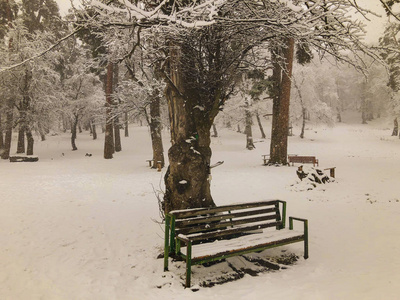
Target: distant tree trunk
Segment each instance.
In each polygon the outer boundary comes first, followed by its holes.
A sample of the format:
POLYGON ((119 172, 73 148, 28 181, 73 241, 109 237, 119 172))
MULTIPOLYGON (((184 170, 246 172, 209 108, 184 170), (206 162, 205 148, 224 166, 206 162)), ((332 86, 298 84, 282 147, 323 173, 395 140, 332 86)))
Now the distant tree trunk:
POLYGON ((342 121, 342 119, 341 112, 339 107, 337 107, 337 120, 340 124, 342 121))
POLYGON ((237 127, 237 132, 240 133, 241 133, 240 124, 238 124, 237 127))
POLYGON ((397 136, 399 132, 398 127, 398 123, 397 116, 394 120, 394 128, 392 134, 392 136, 397 136))
POLYGON ((62 118, 63 132, 66 133, 68 129, 69 125, 68 127, 68 124, 69 123, 66 116, 65 115, 64 113, 62 116, 62 118))
POLYGON ((33 155, 34 143, 34 139, 30 128, 26 128, 27 145, 27 150, 26 154, 29 155, 33 155))
POLYGON ((212 138, 213 137, 218 137, 218 133, 217 128, 214 122, 212 126, 213 132, 212 138))
POLYGON ((78 122, 79 117, 76 115, 74 115, 71 124, 71 141, 72 151, 74 151, 78 150, 77 146, 76 145, 77 132, 78 122))
MULTIPOLYGON (((9 159, 10 152, 11 148, 12 136, 13 122, 13 118, 14 100, 8 99, 6 107, 6 119, 5 134, 4 143, 2 148, 0 148, 0 155, 2 159, 9 159)), ((11 8, 9 1, 4 3, 7 16, 8 23, 8 27, 12 29, 13 16, 11 8)), ((9 53, 13 52, 13 38, 11 37, 8 42, 9 53)), ((2 131, 1 129, 2 137, 3 135, 2 131)), ((1 127, 1 121, 0 124, 1 127)))
POLYGON ((124 115, 125 116, 124 121, 124 131, 125 137, 129 137, 129 130, 128 126, 129 124, 128 118, 128 114, 126 111, 124 115))
POLYGON ((17 154, 25 153, 25 124, 22 122, 19 127, 18 133, 17 144, 17 154))
POLYGON ((119 152, 122 151, 122 148, 120 134, 120 128, 119 119, 120 118, 116 117, 114 119, 114 138, 115 152, 119 152))
POLYGON ((104 156, 105 159, 113 159, 114 148, 113 125, 112 111, 112 107, 113 79, 113 63, 109 62, 107 66, 107 73, 105 81, 106 89, 106 120, 105 133, 104 156))
POLYGON ((39 128, 39 132, 41 139, 41 141, 45 141, 46 139, 46 135, 44 130, 42 129, 44 128, 39 128))
POLYGON ((2 116, 0 111, 0 156, 3 151, 4 147, 4 142, 3 129, 2 116))
MULTIPOLYGON (((120 131, 121 127, 119 123, 119 118, 117 115, 114 119, 114 151, 117 152, 123 151, 122 150, 121 138, 120 131)), ((114 64, 113 67, 113 85, 112 89, 114 94, 116 94, 119 82, 119 68, 118 64, 114 64)), ((119 102, 115 98, 113 102, 115 106, 119 106, 119 102)))
POLYGON ((305 132, 306 118, 307 110, 304 106, 302 109, 302 125, 300 137, 301 138, 303 139, 305 134, 305 132))
POLYGON ((160 163, 162 168, 165 166, 162 137, 161 117, 160 112, 160 99, 155 96, 150 104, 150 118, 149 123, 151 135, 153 154, 153 160, 154 162, 152 168, 157 168, 157 164, 160 163))
POLYGON ((290 37, 286 42, 287 47, 285 49, 281 49, 284 60, 280 62, 279 59, 280 54, 273 50, 273 80, 274 84, 273 107, 273 116, 271 134, 270 159, 269 163, 274 164, 287 164, 287 150, 288 142, 289 120, 289 111, 291 87, 291 83, 294 49, 294 40, 290 37))
POLYGON ((94 121, 92 119, 90 126, 91 124, 91 128, 93 140, 96 140, 97 138, 97 134, 96 125, 94 121))
POLYGON ((266 137, 262 124, 261 119, 259 115, 259 113, 257 110, 256 115, 257 123, 258 123, 261 134, 261 138, 264 139, 266 139, 266 137))
POLYGON ((186 81, 185 74, 181 63, 182 57, 190 59, 192 57, 187 57, 182 49, 183 45, 177 47, 176 43, 171 41, 171 46, 169 49, 169 72, 167 80, 170 80, 165 92, 168 104, 171 135, 171 146, 168 152, 169 162, 169 166, 165 176, 165 191, 163 204, 165 212, 178 209, 205 207, 211 207, 215 205, 211 195, 209 176, 210 172, 211 149, 210 146, 211 141, 210 130, 215 117, 218 112, 218 106, 213 105, 217 111, 207 108, 203 111, 195 108, 199 103, 205 103, 204 99, 199 99, 199 92, 190 90, 191 86, 186 81))
POLYGON ((253 142, 252 129, 252 117, 250 109, 250 105, 248 99, 246 99, 245 102, 245 124, 246 144, 246 149, 251 150, 253 150, 255 147, 253 142))
POLYGON ((368 114, 367 108, 367 104, 365 92, 366 87, 366 83, 365 80, 362 84, 361 99, 361 110, 362 124, 367 124, 368 114))
POLYGON ((13 110, 14 104, 12 100, 9 100, 7 104, 6 121, 5 131, 4 146, 3 151, 1 154, 1 158, 4 159, 9 159, 10 152, 11 148, 12 139, 13 119, 14 115, 13 114, 13 110))

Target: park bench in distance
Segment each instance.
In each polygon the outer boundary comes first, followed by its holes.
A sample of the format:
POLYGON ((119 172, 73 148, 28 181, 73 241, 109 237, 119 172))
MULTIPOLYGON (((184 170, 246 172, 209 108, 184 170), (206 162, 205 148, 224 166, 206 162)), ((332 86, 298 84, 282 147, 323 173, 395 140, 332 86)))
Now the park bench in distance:
POLYGON ((294 163, 312 163, 314 167, 319 165, 319 163, 318 158, 317 160, 315 156, 306 156, 292 155, 288 155, 288 159, 289 165, 291 162, 293 167, 294 163))
POLYGON ((292 243, 304 241, 304 258, 308 259, 308 220, 299 218, 289 217, 289 229, 285 229, 286 209, 286 202, 278 200, 265 201, 205 208, 180 210, 172 211, 166 215, 165 228, 164 271, 168 271, 168 258, 170 257, 186 259, 186 288, 191 286, 191 266, 197 264, 220 260, 230 257, 263 250, 292 243), (301 231, 293 230, 293 220, 302 221, 305 228, 301 231))
POLYGON ((9 161, 12 162, 36 162, 40 159, 36 156, 20 155, 11 155, 13 156, 9 156, 9 161))

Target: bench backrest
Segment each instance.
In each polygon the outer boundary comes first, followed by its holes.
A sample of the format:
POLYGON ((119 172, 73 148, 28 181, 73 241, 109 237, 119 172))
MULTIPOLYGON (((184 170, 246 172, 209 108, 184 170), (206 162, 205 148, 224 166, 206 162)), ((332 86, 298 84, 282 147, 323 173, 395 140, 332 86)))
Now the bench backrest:
POLYGON ((316 157, 314 156, 288 156, 289 161, 292 162, 312 162, 312 163, 316 162, 316 157))
POLYGON ((286 202, 279 200, 270 200, 250 203, 195 209, 172 211, 167 215, 166 222, 170 222, 171 240, 171 247, 174 243, 173 240, 178 234, 190 235, 192 240, 199 241, 210 239, 222 238, 239 234, 253 230, 257 230, 270 227, 275 227, 278 229, 285 227, 286 209, 286 202), (280 207, 282 205, 282 214, 280 207))

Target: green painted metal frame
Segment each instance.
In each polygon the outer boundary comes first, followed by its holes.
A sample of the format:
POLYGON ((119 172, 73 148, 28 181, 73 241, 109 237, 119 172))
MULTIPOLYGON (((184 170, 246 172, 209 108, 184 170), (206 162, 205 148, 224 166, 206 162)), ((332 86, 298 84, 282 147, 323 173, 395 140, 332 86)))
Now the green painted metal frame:
POLYGON ((308 220, 306 219, 294 217, 289 217, 289 229, 292 230, 293 230, 293 220, 299 221, 304 223, 304 258, 307 259, 309 258, 309 248, 308 243, 309 239, 308 230, 308 220))
MULTIPOLYGON (((286 241, 278 241, 274 244, 265 245, 263 246, 259 245, 239 251, 236 251, 229 254, 225 254, 221 256, 211 256, 207 258, 195 260, 192 259, 192 243, 189 239, 179 236, 175 237, 175 223, 176 217, 172 214, 166 214, 165 225, 164 266, 164 271, 168 271, 168 259, 171 253, 173 253, 186 261, 186 279, 185 286, 190 288, 191 278, 191 266, 219 260, 239 255, 260 251, 285 245, 297 242, 304 241, 304 257, 306 260, 309 256, 308 247, 308 220, 294 217, 289 217, 289 230, 293 230, 293 220, 304 222, 304 238, 286 241), (186 255, 181 252, 181 242, 186 243, 186 255)), ((277 214, 276 221, 281 221, 281 225, 276 227, 277 230, 284 229, 286 225, 285 223, 286 217, 286 201, 276 200, 277 214), (281 210, 278 204, 281 204, 282 208, 281 210)))

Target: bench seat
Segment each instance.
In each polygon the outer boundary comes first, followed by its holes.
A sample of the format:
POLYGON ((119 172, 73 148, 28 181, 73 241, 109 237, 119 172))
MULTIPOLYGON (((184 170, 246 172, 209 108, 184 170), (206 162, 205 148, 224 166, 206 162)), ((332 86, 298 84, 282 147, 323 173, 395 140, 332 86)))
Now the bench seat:
MULTIPOLYGON (((250 252, 254 252, 258 248, 273 248, 278 241, 281 246, 285 240, 289 243, 293 243, 295 241, 300 241, 304 240, 304 232, 286 229, 276 230, 269 230, 263 229, 258 233, 250 234, 227 240, 217 240, 213 242, 194 245, 192 247, 192 262, 194 262, 206 259, 208 262, 210 257, 227 257, 237 252, 244 253, 247 249, 250 252)), ((177 237, 183 240, 190 239, 190 236, 180 235, 177 237)), ((181 253, 186 257, 186 247, 181 247, 181 253)))

